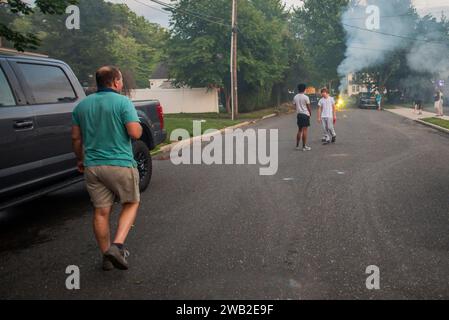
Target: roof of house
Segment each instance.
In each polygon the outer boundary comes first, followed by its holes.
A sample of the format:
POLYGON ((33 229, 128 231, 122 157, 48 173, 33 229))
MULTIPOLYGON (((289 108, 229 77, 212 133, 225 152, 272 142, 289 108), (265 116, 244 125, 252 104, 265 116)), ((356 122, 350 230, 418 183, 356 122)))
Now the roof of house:
POLYGON ((169 79, 169 75, 168 66, 164 63, 160 63, 156 68, 151 76, 151 79, 169 79))

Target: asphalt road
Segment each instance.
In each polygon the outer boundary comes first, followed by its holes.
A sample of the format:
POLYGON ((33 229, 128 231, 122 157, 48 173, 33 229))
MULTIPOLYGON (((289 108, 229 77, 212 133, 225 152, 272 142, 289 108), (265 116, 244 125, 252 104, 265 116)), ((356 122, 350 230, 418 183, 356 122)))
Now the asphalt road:
POLYGON ((295 115, 289 115, 263 121, 253 128, 279 129, 279 170, 276 176, 259 176, 259 165, 227 166, 175 166, 169 161, 156 161, 151 187, 144 195, 139 217, 129 239, 131 269, 127 272, 115 271, 105 273, 100 270, 100 259, 91 229, 91 207, 83 185, 79 184, 0 214, 0 298, 75 299, 394 299, 432 299, 449 298, 449 164, 449 136, 386 112, 351 110, 339 114, 337 145, 321 146, 321 131, 316 123, 312 128, 312 153, 294 151, 295 115), (81 290, 70 291, 65 288, 65 270, 68 265, 78 265, 81 271, 81 290), (366 288, 366 267, 374 264, 380 268, 380 290, 371 291, 366 288))

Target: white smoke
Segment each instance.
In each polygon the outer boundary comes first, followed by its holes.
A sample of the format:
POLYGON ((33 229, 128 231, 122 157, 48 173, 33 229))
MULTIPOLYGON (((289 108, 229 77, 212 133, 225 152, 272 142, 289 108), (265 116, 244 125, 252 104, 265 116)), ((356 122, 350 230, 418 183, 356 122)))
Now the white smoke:
POLYGON ((410 0, 369 0, 365 1, 357 1, 358 4, 350 4, 342 17, 342 23, 347 34, 347 48, 344 60, 338 68, 338 73, 342 80, 340 90, 345 90, 347 85, 346 77, 349 73, 353 73, 382 64, 394 52, 400 49, 408 49, 407 62, 410 69, 417 72, 437 74, 442 78, 449 78, 449 56, 447 52, 447 46, 443 45, 444 31, 438 28, 436 22, 426 29, 419 35, 415 35, 416 21, 410 13, 415 9, 410 0), (378 12, 366 9, 378 8, 378 12))
POLYGON ((446 43, 444 45, 443 30, 437 30, 438 26, 435 21, 429 23, 424 33, 420 35, 420 39, 426 39, 415 42, 407 56, 407 61, 409 66, 413 71, 420 72, 428 72, 437 76, 441 79, 447 79, 449 76, 449 62, 448 47, 446 43))
MULTIPOLYGON (((378 0, 376 1, 370 1, 363 5, 350 5, 342 17, 343 26, 347 34, 347 48, 344 60, 338 68, 338 72, 341 78, 345 78, 348 74, 360 71, 366 68, 372 67, 382 63, 388 56, 388 54, 406 46, 407 42, 406 38, 410 35, 411 31, 410 19, 405 16, 411 6, 410 0, 378 0), (385 33, 393 33, 403 36, 403 38, 387 36, 385 33), (370 5, 378 8, 378 12, 368 11, 370 5), (374 23, 374 29, 370 29, 370 23, 374 23), (400 2, 400 6, 398 8, 398 2, 400 2)), ((345 81, 342 79, 342 86, 345 86, 345 81)))

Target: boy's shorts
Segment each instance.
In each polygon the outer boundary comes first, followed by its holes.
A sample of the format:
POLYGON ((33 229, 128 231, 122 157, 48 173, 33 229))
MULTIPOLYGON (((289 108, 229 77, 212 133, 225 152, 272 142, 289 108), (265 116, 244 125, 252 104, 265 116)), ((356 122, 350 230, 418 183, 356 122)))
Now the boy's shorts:
POLYGON ((139 176, 139 171, 135 168, 131 168, 112 166, 98 166, 96 167, 86 167, 84 175, 85 176, 86 186, 92 202, 95 208, 104 208, 113 206, 113 205, 117 196, 122 204, 131 203, 140 203, 139 176))
POLYGON ((310 116, 309 116, 305 114, 299 113, 297 116, 297 122, 299 129, 310 127, 310 116))

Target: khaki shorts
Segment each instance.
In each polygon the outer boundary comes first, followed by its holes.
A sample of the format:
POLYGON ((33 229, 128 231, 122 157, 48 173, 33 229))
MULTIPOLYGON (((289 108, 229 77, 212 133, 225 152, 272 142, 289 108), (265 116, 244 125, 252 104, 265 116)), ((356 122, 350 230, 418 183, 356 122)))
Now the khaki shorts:
POLYGON ((111 207, 114 203, 117 196, 122 204, 129 203, 140 203, 139 174, 137 168, 129 168, 113 166, 98 166, 96 167, 87 167, 84 174, 87 188, 92 202, 95 208, 102 208, 111 207))

